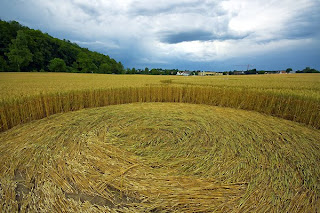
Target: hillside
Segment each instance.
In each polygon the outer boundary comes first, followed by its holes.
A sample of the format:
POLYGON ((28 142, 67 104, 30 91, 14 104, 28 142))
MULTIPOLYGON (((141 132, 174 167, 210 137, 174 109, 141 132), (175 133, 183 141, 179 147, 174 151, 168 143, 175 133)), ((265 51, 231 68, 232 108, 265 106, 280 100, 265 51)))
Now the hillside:
POLYGON ((91 51, 67 40, 61 40, 53 37, 38 30, 30 29, 22 25, 15 21, 8 22, 0 20, 0 71, 10 71, 12 72, 21 71, 29 72, 34 71, 68 72, 85 73, 122 73, 124 69, 122 64, 106 55, 91 51))

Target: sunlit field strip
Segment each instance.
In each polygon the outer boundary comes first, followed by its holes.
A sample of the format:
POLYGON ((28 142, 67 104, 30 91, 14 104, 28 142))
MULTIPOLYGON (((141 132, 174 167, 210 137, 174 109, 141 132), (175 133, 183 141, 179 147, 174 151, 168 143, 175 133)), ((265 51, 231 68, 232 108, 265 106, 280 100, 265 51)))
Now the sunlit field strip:
POLYGON ((300 74, 266 75, 238 75, 205 77, 197 76, 167 76, 135 75, 113 75, 91 74, 54 73, 0 73, 0 99, 5 101, 13 99, 18 99, 22 97, 27 97, 50 93, 65 92, 77 90, 88 90, 130 87, 157 86, 164 83, 169 83, 175 85, 184 85, 207 86, 221 88, 244 89, 261 92, 269 92, 282 95, 289 95, 303 97, 307 99, 311 98, 315 100, 320 100, 320 74, 300 74))
POLYGON ((243 89, 235 89, 193 86, 178 86, 162 85, 164 86, 127 87, 121 88, 94 90, 76 91, 52 94, 45 94, 32 97, 21 98, 10 102, 4 102, 0 103, 0 130, 3 131, 11 128, 19 124, 34 120, 43 118, 58 113, 73 111, 85 108, 89 108, 120 104, 139 102, 175 102, 184 103, 203 104, 251 110, 302 123, 315 128, 320 128, 320 103, 316 100, 269 93, 259 92, 243 89))

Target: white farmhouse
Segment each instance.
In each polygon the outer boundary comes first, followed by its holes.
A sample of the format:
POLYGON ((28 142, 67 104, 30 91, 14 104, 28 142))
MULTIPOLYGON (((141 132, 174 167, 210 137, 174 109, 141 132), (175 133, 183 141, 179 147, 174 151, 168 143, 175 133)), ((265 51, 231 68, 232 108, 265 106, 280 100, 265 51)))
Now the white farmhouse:
POLYGON ((190 71, 178 71, 176 75, 184 76, 188 76, 191 75, 192 72, 190 71))

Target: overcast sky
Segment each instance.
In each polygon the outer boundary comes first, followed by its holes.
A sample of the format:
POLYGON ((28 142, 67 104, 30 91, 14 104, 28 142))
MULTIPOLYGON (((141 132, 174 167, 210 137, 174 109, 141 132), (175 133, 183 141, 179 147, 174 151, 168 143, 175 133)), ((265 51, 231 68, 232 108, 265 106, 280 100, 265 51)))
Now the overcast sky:
POLYGON ((307 65, 320 70, 320 0, 192 0, 67 0, 0 0, 0 18, 4 20, 15 20, 31 28, 38 29, 60 39, 66 39, 77 43, 83 47, 106 54, 122 62, 125 67, 145 68, 174 68, 194 70, 213 70, 217 71, 241 69, 245 70, 247 66, 237 66, 250 64, 259 69, 276 70, 291 67, 295 69, 304 69, 307 65))

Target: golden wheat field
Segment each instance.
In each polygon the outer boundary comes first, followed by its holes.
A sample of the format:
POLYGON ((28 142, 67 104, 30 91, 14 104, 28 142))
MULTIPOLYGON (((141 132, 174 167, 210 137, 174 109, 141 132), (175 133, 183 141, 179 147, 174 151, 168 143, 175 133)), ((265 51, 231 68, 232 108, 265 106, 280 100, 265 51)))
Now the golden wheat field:
POLYGON ((279 75, 268 75, 222 76, 208 77, 192 76, 188 77, 182 76, 170 76, 134 75, 111 75, 89 74, 55 73, 0 73, 0 99, 9 99, 35 95, 42 93, 55 93, 65 91, 106 89, 111 88, 153 86, 169 83, 171 85, 183 85, 206 86, 214 87, 224 89, 224 88, 241 89, 249 89, 255 91, 271 92, 276 94, 291 95, 316 99, 320 100, 320 76, 317 74, 301 74, 279 75))
POLYGON ((320 75, 309 74, 201 77, 124 75, 66 74, 59 73, 0 73, 0 212, 320 212, 320 75))

